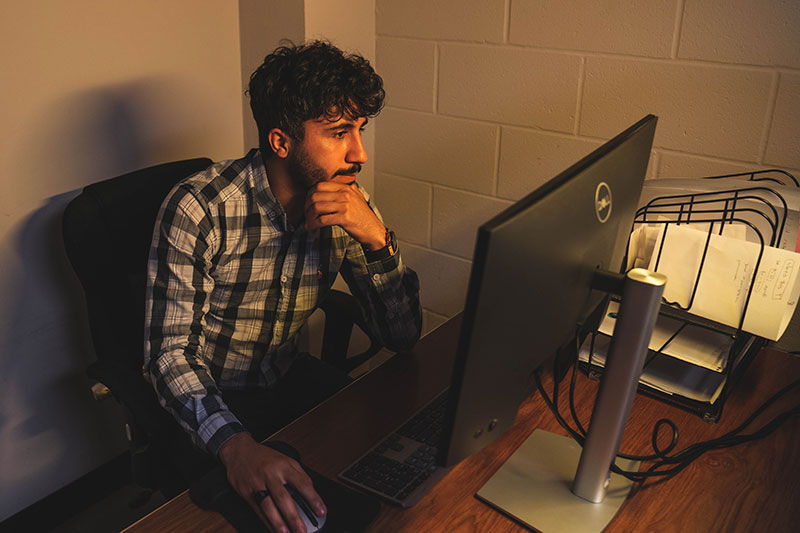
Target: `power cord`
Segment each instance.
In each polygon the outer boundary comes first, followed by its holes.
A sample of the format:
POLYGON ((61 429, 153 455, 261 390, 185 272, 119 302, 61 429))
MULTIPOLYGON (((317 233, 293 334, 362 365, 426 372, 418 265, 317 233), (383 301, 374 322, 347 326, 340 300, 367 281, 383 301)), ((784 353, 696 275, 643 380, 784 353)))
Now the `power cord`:
MULTIPOLYGON (((779 414, 759 429, 749 434, 739 434, 771 405, 788 392, 800 385, 799 378, 778 391, 741 424, 732 430, 717 438, 693 444, 674 454, 669 454, 677 446, 679 430, 675 423, 666 417, 656 421, 652 434, 651 443, 654 454, 643 456, 617 454, 619 458, 641 461, 655 461, 645 472, 634 472, 622 470, 614 463, 610 466, 611 471, 623 476, 632 481, 643 483, 648 480, 657 478, 663 481, 677 474, 702 455, 708 451, 730 447, 765 437, 773 432, 791 417, 800 415, 800 404, 789 410, 779 414), (658 438, 664 425, 672 429, 672 437, 669 445, 660 450, 658 443, 658 438)), ((577 374, 578 360, 577 353, 571 362, 572 368, 569 390, 569 403, 571 416, 577 428, 573 428, 563 417, 558 408, 559 385, 556 372, 554 368, 553 399, 550 398, 544 389, 541 379, 541 369, 537 369, 534 375, 538 391, 559 423, 579 445, 583 446, 586 436, 586 432, 577 415, 574 402, 574 392, 577 374)))

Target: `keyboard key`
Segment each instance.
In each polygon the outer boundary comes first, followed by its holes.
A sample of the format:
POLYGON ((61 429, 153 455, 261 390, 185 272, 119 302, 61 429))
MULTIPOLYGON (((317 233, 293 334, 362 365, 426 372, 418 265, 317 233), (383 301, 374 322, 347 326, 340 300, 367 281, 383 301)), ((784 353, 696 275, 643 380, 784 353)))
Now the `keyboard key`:
POLYGON ((401 426, 396 432, 389 435, 370 452, 343 472, 340 477, 368 488, 387 499, 406 506, 412 505, 422 496, 418 490, 408 504, 409 496, 422 484, 440 468, 434 463, 438 452, 437 446, 442 434, 441 424, 446 404, 446 395, 442 394, 427 407, 419 411, 412 419, 401 426), (390 450, 396 455, 388 456, 390 450), (404 452, 408 453, 403 460, 404 452), (397 456, 401 461, 393 459, 397 456))

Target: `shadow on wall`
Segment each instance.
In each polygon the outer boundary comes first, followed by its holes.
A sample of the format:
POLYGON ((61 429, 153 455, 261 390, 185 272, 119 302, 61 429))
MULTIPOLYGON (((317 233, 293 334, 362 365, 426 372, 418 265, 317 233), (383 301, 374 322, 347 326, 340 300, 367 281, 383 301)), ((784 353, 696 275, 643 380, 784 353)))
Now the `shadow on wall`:
POLYGON ((195 101, 191 88, 186 89, 181 81, 164 78, 152 78, 127 84, 88 91, 66 97, 41 114, 35 131, 41 133, 41 138, 31 139, 24 145, 31 150, 24 160, 31 161, 43 183, 52 183, 59 188, 51 192, 65 192, 81 188, 88 184, 158 163, 197 156, 198 147, 213 146, 213 130, 206 122, 207 113, 198 110, 204 105, 195 101))
POLYGON ((43 113, 21 145, 27 153, 13 154, 17 163, 13 197, 0 200, 0 355, 0 505, 0 521, 99 466, 126 449, 119 409, 113 401, 94 402, 85 370, 93 356, 82 290, 65 254, 61 234, 61 217, 65 207, 84 185, 163 161, 161 155, 176 152, 191 139, 178 138, 164 139, 175 126, 168 124, 175 111, 158 114, 171 104, 163 95, 174 94, 147 83, 74 94, 43 113), (26 213, 26 206, 41 206, 26 213))
POLYGON ((16 271, 4 276, 3 313, 10 318, 3 326, 0 342, 0 369, 3 383, 0 406, 0 441, 2 449, 3 481, 0 485, 0 502, 15 498, 18 494, 4 494, 9 488, 4 483, 13 483, 14 492, 30 490, 37 493, 36 486, 56 483, 52 490, 78 476, 70 474, 81 464, 91 464, 87 471, 123 450, 124 443, 121 427, 111 425, 116 405, 97 405, 92 398, 84 369, 91 360, 92 351, 81 290, 71 271, 61 241, 61 214, 67 203, 76 194, 70 193, 53 198, 24 220, 11 239, 11 252, 19 263, 16 271))

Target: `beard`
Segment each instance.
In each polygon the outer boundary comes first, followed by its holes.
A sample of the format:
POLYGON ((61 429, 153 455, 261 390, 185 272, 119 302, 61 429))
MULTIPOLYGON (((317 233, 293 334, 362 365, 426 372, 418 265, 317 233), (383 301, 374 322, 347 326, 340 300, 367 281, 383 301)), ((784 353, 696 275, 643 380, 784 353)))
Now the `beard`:
POLYGON ((289 155, 287 162, 290 179, 297 190, 305 192, 311 189, 316 183, 332 179, 338 175, 354 175, 360 172, 362 167, 360 163, 355 163, 347 168, 340 169, 328 176, 323 168, 317 165, 312 159, 304 147, 300 143, 289 155))
POLYGON ((301 191, 308 191, 317 183, 327 179, 325 171, 313 162, 304 147, 300 144, 296 149, 291 152, 287 161, 289 175, 295 187, 301 191))

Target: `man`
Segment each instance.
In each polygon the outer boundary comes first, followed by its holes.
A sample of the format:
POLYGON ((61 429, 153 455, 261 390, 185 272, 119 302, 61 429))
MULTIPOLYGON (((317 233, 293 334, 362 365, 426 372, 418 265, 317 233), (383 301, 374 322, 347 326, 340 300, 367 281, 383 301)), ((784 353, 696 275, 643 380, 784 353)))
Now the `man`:
POLYGON ((326 42, 277 48, 251 76, 249 94, 259 133, 259 147, 238 160, 220 162, 180 183, 165 200, 157 221, 148 268, 145 362, 162 405, 172 413, 196 444, 223 462, 231 485, 274 531, 305 530, 284 484, 292 484, 321 516, 327 513, 324 504, 297 462, 257 442, 340 388, 349 381, 313 357, 296 353, 296 334, 340 272, 362 307, 374 334, 391 350, 409 349, 419 338, 421 323, 417 275, 402 262, 392 233, 386 229, 365 191, 356 184, 356 177, 367 158, 360 136, 369 118, 376 116, 384 104, 382 81, 363 57, 345 54, 326 42))

